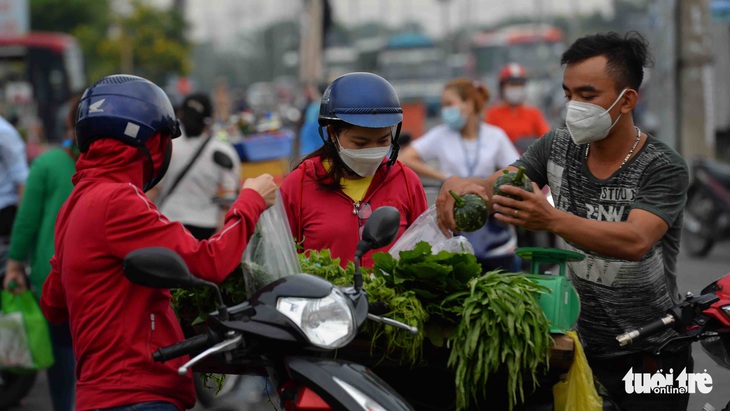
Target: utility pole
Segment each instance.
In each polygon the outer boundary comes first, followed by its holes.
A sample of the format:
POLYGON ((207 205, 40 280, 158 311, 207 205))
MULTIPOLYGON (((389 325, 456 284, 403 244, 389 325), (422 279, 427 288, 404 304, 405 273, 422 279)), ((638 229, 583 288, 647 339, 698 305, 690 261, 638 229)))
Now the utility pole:
POLYGON ((301 39, 299 56, 300 66, 300 79, 303 84, 315 86, 322 80, 322 50, 323 38, 322 28, 324 7, 323 0, 304 0, 304 9, 303 18, 301 26, 301 39))
POLYGON ((697 158, 715 158, 715 131, 713 111, 712 68, 712 48, 709 0, 680 0, 678 4, 677 14, 678 24, 678 47, 677 80, 679 94, 677 99, 678 109, 679 151, 687 161, 697 158))

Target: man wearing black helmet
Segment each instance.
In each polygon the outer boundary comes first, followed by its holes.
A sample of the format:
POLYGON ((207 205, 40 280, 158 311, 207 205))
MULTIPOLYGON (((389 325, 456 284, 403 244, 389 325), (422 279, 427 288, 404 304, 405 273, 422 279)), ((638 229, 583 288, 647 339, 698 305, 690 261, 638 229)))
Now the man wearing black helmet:
POLYGON ((55 235, 55 254, 51 261, 52 270, 43 286, 41 306, 47 318, 54 323, 69 321, 77 365, 77 389, 76 406, 78 411, 123 407, 130 410, 142 403, 153 403, 155 410, 183 410, 196 404, 191 375, 179 376, 176 370, 187 358, 180 358, 162 363, 153 363, 151 354, 158 348, 183 340, 181 328, 171 307, 169 291, 133 285, 123 276, 122 261, 129 252, 143 247, 162 246, 177 252, 195 275, 219 283, 236 267, 260 214, 274 202, 276 187, 270 175, 247 180, 227 215, 224 231, 207 241, 198 241, 179 223, 170 222, 145 195, 165 174, 171 151, 171 140, 181 134, 169 99, 159 87, 143 78, 127 75, 116 75, 103 78, 86 90, 79 104, 76 127, 80 155, 73 178, 74 189, 58 214, 55 235))
POLYGON ((207 239, 224 226, 223 218, 232 202, 236 197, 240 183, 240 159, 233 146, 227 141, 225 136, 214 134, 211 125, 214 111, 209 97, 203 93, 194 93, 185 97, 179 109, 182 136, 173 143, 174 148, 169 171, 156 188, 160 194, 154 200, 159 209, 171 220, 181 222, 198 240, 207 239))
MULTIPOLYGON (((281 187, 282 196, 294 237, 304 250, 329 249, 333 258, 339 258, 343 267, 352 260, 366 220, 375 209, 382 206, 395 206, 401 213, 399 237, 427 207, 425 193, 418 176, 397 159, 399 147, 398 140, 403 115, 399 99, 392 86, 384 78, 370 73, 358 72, 346 74, 334 80, 323 93, 319 116, 319 132, 324 145, 306 157, 286 178, 281 187)), ((376 249, 363 256, 363 266, 372 267, 372 253, 384 250, 376 249)))

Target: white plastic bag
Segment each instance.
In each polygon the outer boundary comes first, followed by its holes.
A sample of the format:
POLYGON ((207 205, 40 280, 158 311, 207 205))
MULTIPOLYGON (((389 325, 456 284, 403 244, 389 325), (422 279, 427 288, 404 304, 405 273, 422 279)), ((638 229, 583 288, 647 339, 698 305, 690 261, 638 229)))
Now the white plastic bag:
POLYGON ((390 249, 389 252, 394 258, 398 259, 401 251, 414 249, 417 243, 424 241, 429 243, 434 254, 444 250, 452 252, 467 252, 474 255, 474 250, 471 244, 465 237, 459 236, 448 237, 438 228, 436 206, 432 205, 417 218, 414 222, 403 234, 390 249))
POLYGON ((14 312, 7 314, 0 314, 0 369, 5 368, 20 368, 33 369, 33 360, 21 312, 14 312))
POLYGON ((256 229, 250 240, 242 256, 242 265, 247 293, 249 297, 260 288, 284 276, 301 272, 301 268, 296 250, 295 244, 281 196, 280 191, 277 190, 275 204, 262 213, 258 221, 256 229))

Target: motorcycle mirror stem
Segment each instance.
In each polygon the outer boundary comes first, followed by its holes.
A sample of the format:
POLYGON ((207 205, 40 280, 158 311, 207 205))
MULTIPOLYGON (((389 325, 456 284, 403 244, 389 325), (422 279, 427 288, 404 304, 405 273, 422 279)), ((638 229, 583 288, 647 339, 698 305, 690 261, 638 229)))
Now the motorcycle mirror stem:
POLYGON ((356 290, 360 290, 363 282, 360 270, 361 259, 364 254, 373 249, 379 248, 389 244, 394 240, 398 232, 400 224, 400 214, 396 207, 388 206, 381 206, 373 211, 372 215, 367 220, 363 229, 362 238, 359 242, 356 249, 354 263, 355 267, 354 282, 356 290))

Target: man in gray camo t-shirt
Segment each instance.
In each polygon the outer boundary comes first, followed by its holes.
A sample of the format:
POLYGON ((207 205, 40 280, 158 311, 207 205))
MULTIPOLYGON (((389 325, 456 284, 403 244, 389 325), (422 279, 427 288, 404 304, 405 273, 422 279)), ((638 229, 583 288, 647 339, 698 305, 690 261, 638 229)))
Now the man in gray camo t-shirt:
POLYGON ((447 192, 452 189, 459 193, 476 192, 487 196, 498 220, 537 231, 549 231, 562 237, 565 249, 586 254, 584 261, 567 263, 569 275, 580 297, 581 311, 576 327, 595 377, 623 410, 686 410, 689 395, 649 394, 628 394, 623 379, 628 372, 653 374, 661 370, 692 371, 691 349, 687 346, 672 346, 657 357, 652 351, 677 334, 670 330, 648 337, 627 347, 619 347, 616 336, 664 316, 669 308, 681 300, 676 279, 676 262, 688 183, 687 165, 680 155, 657 138, 643 133, 634 123, 632 112, 637 102, 644 69, 650 61, 646 41, 636 32, 623 36, 613 33, 591 35, 578 39, 563 55, 561 61, 565 66, 563 86, 567 102, 566 127, 550 131, 535 142, 520 159, 507 168, 514 171, 521 166, 536 185, 534 194, 512 186, 501 186, 505 193, 519 196, 522 200, 493 195, 492 185, 502 170, 485 179, 449 179, 443 184, 437 203, 441 227, 454 231, 453 202, 447 192), (551 206, 538 189, 549 186, 555 207, 551 206))

